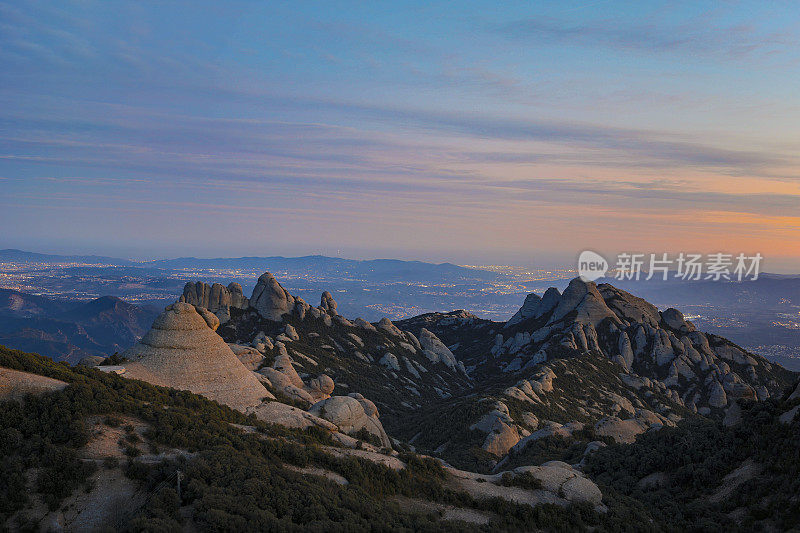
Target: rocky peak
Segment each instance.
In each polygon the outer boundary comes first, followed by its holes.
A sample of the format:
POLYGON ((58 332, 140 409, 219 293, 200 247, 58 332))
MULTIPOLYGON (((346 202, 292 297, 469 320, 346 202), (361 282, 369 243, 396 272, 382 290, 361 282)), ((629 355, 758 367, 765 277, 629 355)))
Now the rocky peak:
POLYGON ((643 323, 653 327, 659 326, 660 318, 660 314, 657 308, 645 300, 635 296, 610 284, 600 284, 598 289, 606 304, 618 317, 624 323, 632 324, 635 323, 643 323))
POLYGON ((672 308, 668 308, 660 315, 664 323, 669 327, 677 331, 685 332, 696 331, 693 325, 685 320, 684 315, 679 310, 672 308))
POLYGON ((595 326, 608 317, 617 323, 619 321, 615 314, 609 309, 594 282, 586 282, 576 277, 569 284, 562 295, 548 323, 553 324, 565 318, 570 313, 576 310, 577 314, 575 321, 595 326))
POLYGON ((227 287, 229 293, 231 298, 231 307, 242 309, 246 309, 249 305, 249 299, 244 296, 242 287, 239 283, 231 282, 227 287))
POLYGON ((536 315, 536 312, 540 305, 542 299, 534 293, 530 293, 526 297, 522 306, 512 318, 505 325, 506 328, 523 321, 536 315))
POLYGON ((337 303, 330 292, 326 291, 322 293, 321 298, 320 309, 331 316, 337 316, 337 303))
POLYGON ((551 287, 546 290, 536 311, 534 316, 537 318, 545 315, 553 310, 558 304, 561 298, 561 293, 555 287, 551 287))
POLYGON ((237 283, 231 283, 226 287, 218 283, 210 285, 200 281, 186 283, 184 290, 178 301, 207 309, 216 315, 223 324, 230 319, 230 307, 245 309, 249 306, 248 299, 243 295, 241 285, 237 283))
POLYGON ((282 321, 283 315, 290 312, 293 308, 295 304, 295 298, 284 289, 271 273, 266 272, 259 277, 250 300, 250 306, 254 308, 261 316, 269 320, 278 321, 282 321))
POLYGON ((774 371, 766 360, 748 353, 722 338, 700 332, 676 309, 669 308, 662 312, 646 301, 608 284, 597 285, 574 278, 561 296, 554 289, 537 303, 535 298, 530 298, 515 317, 544 317, 532 322, 524 319, 514 324, 507 323, 500 334, 495 335, 490 350, 496 361, 483 363, 487 373, 496 367, 505 373, 522 371, 572 351, 576 355, 591 352, 602 355, 621 365, 632 381, 642 377, 658 384, 673 403, 705 415, 716 409, 722 409, 738 398, 766 398, 780 389, 781 371, 774 371), (542 311, 556 299, 558 303, 552 311, 542 311))
POLYGON ((134 346, 123 352, 122 357, 132 362, 125 364, 124 376, 203 395, 241 411, 256 407, 270 394, 242 364, 228 345, 214 331, 219 324, 217 317, 205 308, 193 306, 183 301, 170 305, 156 318, 150 331, 134 346))
POLYGON ((463 364, 460 364, 447 346, 433 333, 425 328, 421 328, 418 339, 420 345, 424 354, 432 363, 436 363, 440 362, 452 369, 458 369, 465 373, 463 364))
POLYGON ((377 328, 384 331, 389 334, 397 337, 403 336, 402 332, 393 324, 391 320, 384 316, 377 324, 377 328))
POLYGON ((544 295, 540 297, 534 293, 528 294, 522 306, 514 316, 505 324, 504 328, 508 328, 532 318, 536 319, 551 313, 559 304, 561 300, 561 293, 555 287, 550 287, 545 291, 544 295))

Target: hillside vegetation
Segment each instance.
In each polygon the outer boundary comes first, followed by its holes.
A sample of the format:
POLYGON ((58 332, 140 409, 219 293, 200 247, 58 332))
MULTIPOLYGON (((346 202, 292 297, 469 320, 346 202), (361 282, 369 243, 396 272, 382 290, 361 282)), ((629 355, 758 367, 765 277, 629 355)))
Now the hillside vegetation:
POLYGON ((634 507, 614 507, 604 515, 580 504, 565 508, 547 504, 534 508, 496 499, 479 500, 446 487, 444 471, 436 460, 410 454, 401 456, 406 467, 397 470, 356 457, 337 457, 327 451, 332 444, 326 432, 291 430, 267 424, 190 393, 167 389, 81 367, 72 367, 43 357, 0 347, 0 366, 54 378, 70 383, 63 391, 25 397, 25 401, 0 401, 0 477, 8 481, 0 486, 0 522, 11 530, 34 528, 46 518, 36 511, 44 504, 44 513, 67 512, 62 503, 76 493, 94 491, 97 471, 118 468, 148 496, 143 505, 120 511, 120 522, 107 526, 128 531, 179 531, 190 527, 206 531, 255 531, 272 530, 295 531, 409 531, 529 530, 570 531, 591 528, 601 531, 639 530, 649 520, 634 507), (118 464, 112 460, 87 460, 81 452, 92 437, 87 419, 99 414, 107 425, 117 425, 116 417, 133 417, 147 425, 141 440, 131 431, 120 445, 126 458, 118 464), (443 521, 441 513, 416 513, 403 508, 391 498, 398 495, 474 510, 492 516, 491 524, 481 525, 443 521), (341 475, 349 483, 345 485, 303 475, 295 469, 312 466, 341 475), (175 471, 181 469, 183 489, 180 498, 174 488, 175 471))

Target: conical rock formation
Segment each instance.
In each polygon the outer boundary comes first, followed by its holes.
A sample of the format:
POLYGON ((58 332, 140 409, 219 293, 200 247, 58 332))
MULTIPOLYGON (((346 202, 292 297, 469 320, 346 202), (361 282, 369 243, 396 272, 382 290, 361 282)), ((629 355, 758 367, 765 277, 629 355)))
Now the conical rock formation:
POLYGON ((203 317, 193 305, 185 303, 176 303, 169 306, 154 322, 151 330, 135 345, 121 354, 132 362, 125 365, 125 377, 143 380, 154 384, 193 392, 243 412, 261 404, 263 399, 272 396, 251 372, 245 368, 227 344, 208 326, 220 324, 214 315, 203 309, 209 316, 203 317))

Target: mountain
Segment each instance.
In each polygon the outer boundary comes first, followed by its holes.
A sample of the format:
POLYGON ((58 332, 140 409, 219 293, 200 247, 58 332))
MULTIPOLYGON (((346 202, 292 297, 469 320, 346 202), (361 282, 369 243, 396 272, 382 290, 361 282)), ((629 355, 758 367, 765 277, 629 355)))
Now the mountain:
MULTIPOLYGON (((0 519, 17 528, 37 523, 77 524, 96 519, 98 526, 135 529, 321 529, 451 530, 562 531, 789 529, 800 525, 796 507, 800 395, 798 376, 718 336, 701 332, 676 309, 659 310, 644 300, 611 285, 572 280, 565 290, 529 295, 517 313, 505 323, 482 319, 464 311, 426 314, 394 323, 343 317, 329 291, 314 306, 289 292, 269 272, 262 274, 248 299, 239 287, 188 283, 181 298, 157 317, 144 337, 109 366, 70 368, 39 357, 0 349, 0 405, 1 438, 11 481, 0 519), (111 486, 123 494, 115 512, 102 496, 111 486), (179 468, 186 484, 184 492, 171 491, 179 468), (201 396, 166 391, 153 385, 186 389, 201 396), (38 442, 53 442, 47 453, 37 453, 38 442), (117 461, 127 456, 126 482, 117 461), (34 490, 22 491, 27 479, 37 479, 34 490), (17 405, 22 390, 33 394, 17 405), (103 462, 99 473, 90 464, 103 462)), ((125 316, 126 307, 108 303, 91 304, 81 317, 125 316)))
POLYGON ((763 273, 755 280, 748 280, 743 282, 720 280, 685 280, 678 277, 671 277, 666 280, 656 278, 649 280, 618 280, 611 278, 602 278, 597 280, 597 284, 608 283, 625 290, 634 291, 653 302, 673 302, 678 301, 704 303, 712 302, 717 306, 736 306, 746 301, 750 305, 760 304, 765 305, 783 302, 800 302, 800 275, 782 275, 763 273))
POLYGON ((351 277, 365 281, 396 282, 414 281, 436 283, 446 280, 463 279, 492 280, 497 279, 499 275, 488 271, 463 267, 449 263, 435 264, 418 261, 408 261, 389 259, 359 260, 345 259, 316 255, 290 258, 280 256, 262 257, 218 258, 205 259, 189 257, 151 261, 144 263, 158 268, 177 269, 194 269, 267 270, 273 272, 290 272, 294 275, 311 275, 317 278, 323 278, 328 276, 351 277))
POLYGON ((51 316, 62 312, 69 306, 65 303, 39 296, 27 294, 18 291, 6 289, 0 289, 0 316, 4 317, 21 318, 29 318, 39 316, 51 316))
POLYGON ((144 335, 149 328, 156 313, 154 309, 140 307, 113 296, 104 296, 72 307, 61 314, 61 318, 66 321, 73 321, 82 325, 93 339, 100 344, 115 347, 114 351, 119 351, 131 345, 144 335))
POLYGON ((63 299, 86 299, 106 295, 117 296, 127 301, 162 308, 178 296, 187 280, 200 279, 238 283, 249 295, 263 270, 275 272, 296 295, 312 299, 327 289, 335 294, 344 314, 377 320, 384 316, 398 318, 410 316, 431 310, 467 307, 481 311, 492 317, 503 317, 515 304, 517 296, 508 290, 515 285, 504 278, 504 274, 463 267, 446 263, 438 265, 416 261, 384 260, 359 261, 319 256, 297 258, 265 257, 202 259, 192 258, 159 260, 122 265, 77 263, 1 263, 2 284, 8 288, 63 299))
POLYGON ((676 425, 681 420, 694 416, 722 418, 739 399, 765 400, 778 394, 796 378, 794 374, 716 335, 703 334, 675 308, 662 312, 644 300, 611 285, 572 281, 563 293, 552 287, 541 297, 532 293, 517 314, 506 323, 482 319, 463 311, 427 314, 394 323, 384 319, 377 323, 342 318, 330 293, 324 293, 317 308, 288 293, 270 274, 263 275, 246 305, 216 310, 223 323, 218 331, 227 342, 254 347, 265 355, 264 365, 286 353, 302 376, 322 372, 334 378, 337 394, 355 386, 378 406, 387 433, 456 466, 487 472, 509 465, 520 465, 554 439, 586 444, 597 439, 629 442, 650 429, 676 425))
POLYGON ((553 464, 488 477, 446 467, 431 458, 409 452, 381 451, 361 440, 343 443, 334 439, 329 429, 289 427, 268 423, 189 392, 179 392, 95 369, 57 364, 44 357, 0 348, 0 399, 0 457, 3 461, 4 483, 0 484, 0 523, 5 530, 225 531, 433 531, 466 532, 553 530, 572 531, 590 528, 598 532, 620 531, 632 522, 646 526, 650 518, 634 506, 597 504, 600 490, 579 471, 567 465, 553 464))
POLYGON ((800 461, 797 454, 800 446, 800 388, 800 383, 781 395, 762 402, 742 401, 736 419, 723 424, 704 419, 685 420, 676 427, 645 434, 633 444, 604 447, 587 457, 585 471, 606 491, 635 499, 645 506, 656 523, 667 524, 675 531, 796 531, 800 523, 800 461))
POLYGON ((740 399, 766 399, 782 393, 797 375, 720 337, 701 333, 674 308, 662 312, 647 302, 611 285, 587 283, 575 278, 562 294, 552 287, 541 297, 532 294, 516 316, 503 325, 460 314, 431 314, 399 322, 398 326, 413 331, 424 326, 442 339, 466 366, 471 378, 482 385, 471 392, 479 397, 457 398, 416 412, 408 429, 401 430, 402 437, 411 438, 429 451, 441 450, 449 460, 491 468, 516 463, 538 453, 551 436, 588 442, 599 437, 609 437, 616 441, 629 442, 650 429, 674 425, 684 418, 700 415, 721 418, 740 399), (456 415, 471 407, 474 413, 456 423, 456 415))
POLYGON ((110 257, 91 255, 62 255, 44 254, 13 249, 2 249, 0 252, 0 262, 17 263, 76 263, 106 265, 131 265, 135 263, 130 260, 110 257))
POLYGON ((609 283, 628 292, 636 294, 662 309, 672 307, 677 308, 689 316, 699 329, 724 337, 748 349, 794 370, 800 370, 800 276, 761 274, 757 280, 738 281, 686 280, 678 278, 642 280, 616 280, 607 278, 599 279, 596 283, 609 283))
POLYGON ((19 349, 46 354, 55 359, 75 363, 87 356, 107 356, 131 346, 146 332, 156 314, 154 310, 133 305, 115 297, 108 296, 85 302, 60 301, 0 288, 0 315, 3 319, 0 323, 0 344, 19 349))

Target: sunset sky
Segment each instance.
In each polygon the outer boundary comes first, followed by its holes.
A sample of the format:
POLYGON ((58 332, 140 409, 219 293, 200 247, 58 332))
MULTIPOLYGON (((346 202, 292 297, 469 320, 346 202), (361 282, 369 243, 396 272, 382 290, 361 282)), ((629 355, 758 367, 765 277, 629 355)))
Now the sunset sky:
POLYGON ((763 253, 767 271, 800 273, 800 6, 795 2, 469 2, 449 3, 319 2, 79 2, 0 2, 0 246, 55 253, 93 253, 139 257, 338 254, 357 258, 390 257, 439 261, 550 266, 571 262, 587 247, 608 255, 622 251, 763 253))

